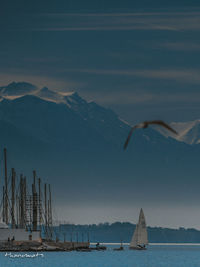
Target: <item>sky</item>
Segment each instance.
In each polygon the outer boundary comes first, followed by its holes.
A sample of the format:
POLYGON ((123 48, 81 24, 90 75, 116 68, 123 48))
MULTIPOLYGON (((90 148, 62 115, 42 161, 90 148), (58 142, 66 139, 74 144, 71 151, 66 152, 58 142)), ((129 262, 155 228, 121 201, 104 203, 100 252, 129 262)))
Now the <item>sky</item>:
MULTIPOLYGON (((62 0, 55 1, 49 0, 12 1, 1 1, 0 16, 0 29, 1 33, 0 50, 0 86, 5 85, 13 81, 23 81, 30 82, 40 87, 47 86, 51 89, 61 91, 77 91, 84 99, 92 100, 106 107, 113 109, 122 118, 130 123, 151 119, 162 119, 168 121, 188 121, 200 118, 200 3, 196 1, 158 1, 106 0, 80 1, 62 0)), ((187 212, 191 211, 192 215, 184 213, 184 208, 178 212, 176 205, 167 206, 166 209, 170 209, 166 214, 166 218, 161 218, 157 215, 164 209, 159 205, 154 209, 146 204, 145 209, 150 225, 155 225, 155 217, 157 216, 156 225, 171 226, 178 226, 182 220, 184 226, 191 226, 198 227, 198 223, 193 219, 197 207, 187 208, 187 212), (169 214, 173 214, 173 220, 169 219, 169 214)), ((113 210, 113 222, 123 217, 131 221, 132 215, 138 213, 139 209, 131 204, 119 217, 117 210, 113 210)), ((93 222, 105 220, 111 211, 108 205, 106 209, 98 208, 99 214, 93 222)), ((81 217, 78 204, 74 209, 70 209, 69 215, 74 223, 81 217)), ((92 206, 86 211, 90 214, 97 208, 92 206)), ((84 223, 90 223, 86 219, 84 223)))
POLYGON ((27 81, 42 87, 47 86, 52 89, 66 91, 77 91, 80 95, 88 100, 93 100, 100 104, 113 109, 124 119, 131 123, 137 122, 144 119, 162 118, 168 121, 186 121, 200 118, 200 95, 199 91, 200 81, 199 73, 200 69, 200 34, 200 6, 197 1, 77 1, 44 1, 7 1, 1 3, 0 27, 1 31, 0 54, 0 80, 1 86, 13 81, 27 81))

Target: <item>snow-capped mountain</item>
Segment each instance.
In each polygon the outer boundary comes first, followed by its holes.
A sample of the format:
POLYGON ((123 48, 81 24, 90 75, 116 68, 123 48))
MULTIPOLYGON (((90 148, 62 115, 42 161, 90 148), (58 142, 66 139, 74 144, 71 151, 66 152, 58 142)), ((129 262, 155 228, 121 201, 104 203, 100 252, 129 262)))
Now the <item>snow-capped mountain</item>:
POLYGON ((9 98, 14 98, 25 95, 25 94, 29 94, 34 92, 38 90, 39 89, 35 86, 29 83, 24 82, 20 82, 16 83, 17 82, 13 82, 9 84, 10 85, 0 87, 0 94, 2 97, 9 98))
MULTIPOLYGON (((36 98, 45 101, 46 103, 59 104, 64 105, 68 109, 73 112, 86 122, 90 124, 99 134, 103 135, 106 140, 111 141, 115 140, 115 144, 119 143, 120 136, 124 134, 130 126, 125 122, 118 117, 113 111, 104 108, 98 105, 94 102, 88 102, 82 98, 75 92, 63 92, 55 91, 51 90, 46 87, 40 89, 36 86, 26 82, 13 82, 8 85, 0 87, 0 100, 10 100, 14 101, 23 102, 21 98, 29 96, 29 102, 31 97, 36 98)), ((200 120, 194 120, 196 121, 184 122, 174 122, 170 123, 173 128, 180 134, 177 136, 168 131, 163 128, 153 128, 156 130, 166 138, 172 137, 171 138, 184 143, 189 144, 200 144, 200 120)), ((148 135, 144 131, 143 135, 146 140, 150 140, 148 135)), ((156 139, 152 135, 151 142, 156 142, 160 137, 156 139)))
MULTIPOLYGON (((0 94, 1 98, 0 105, 0 152, 4 146, 8 149, 8 161, 15 165, 10 166, 27 172, 35 168, 44 177, 48 177, 49 182, 59 181, 56 186, 57 192, 57 197, 74 199, 74 191, 84 199, 93 195, 101 201, 103 196, 108 199, 113 189, 117 201, 120 194, 131 199, 138 196, 138 187, 143 188, 143 182, 148 186, 144 188, 155 190, 159 185, 161 189, 167 180, 176 178, 185 179, 191 175, 192 168, 194 180, 198 169, 198 160, 200 153, 200 148, 198 144, 192 146, 174 139, 169 136, 165 136, 151 127, 144 130, 140 129, 134 132, 127 150, 123 151, 123 145, 130 129, 129 125, 119 118, 116 113, 93 102, 88 102, 74 92, 62 93, 44 88, 40 89, 33 85, 26 83, 14 83, 1 87, 0 94)), ((174 188, 180 189, 180 183, 174 184, 174 188)), ((186 133, 187 127, 179 128, 186 133)), ((191 124, 190 130, 194 129, 195 124, 191 124)))
POLYGON ((200 142, 200 120, 193 120, 195 121, 183 122, 173 122, 169 124, 180 134, 177 136, 175 135, 170 132, 165 130, 162 128, 157 128, 158 131, 166 137, 170 137, 175 139, 178 141, 184 142, 184 143, 193 145, 195 144, 199 144, 200 142))
MULTIPOLYGON (((57 121, 67 112, 70 113, 65 116, 66 124, 72 113, 75 118, 75 122, 78 119, 84 125, 90 127, 102 136, 105 140, 113 142, 118 146, 122 144, 119 143, 120 137, 130 126, 120 119, 112 110, 101 107, 94 102, 88 102, 82 98, 75 92, 69 92, 63 93, 51 90, 46 87, 40 89, 33 85, 26 83, 12 83, 0 90, 0 95, 3 101, 0 105, 0 118, 4 119, 7 118, 7 120, 17 126, 21 125, 22 128, 26 127, 26 131, 35 132, 35 129, 27 129, 27 124, 24 124, 21 113, 17 118, 18 122, 13 122, 13 116, 16 117, 22 108, 27 111, 24 116, 31 118, 32 117, 37 117, 37 111, 40 106, 41 110, 45 106, 49 106, 49 109, 55 110, 54 117, 58 110, 61 114, 57 121), (16 105, 15 115, 10 116, 8 110, 12 106, 12 111, 16 105), (37 110, 33 106, 30 111, 30 107, 38 104, 37 110), (5 114, 1 112, 4 108, 6 110, 5 114), (20 123, 20 117, 22 121, 20 123)), ((44 132, 44 125, 42 125, 41 132, 37 134, 39 139, 43 137, 42 132, 44 132)), ((49 117, 44 120, 48 121, 49 117)), ((53 119, 52 114, 50 119, 53 119)), ((84 131, 83 128, 80 133, 84 131)), ((49 135, 47 130, 47 135, 49 135)))

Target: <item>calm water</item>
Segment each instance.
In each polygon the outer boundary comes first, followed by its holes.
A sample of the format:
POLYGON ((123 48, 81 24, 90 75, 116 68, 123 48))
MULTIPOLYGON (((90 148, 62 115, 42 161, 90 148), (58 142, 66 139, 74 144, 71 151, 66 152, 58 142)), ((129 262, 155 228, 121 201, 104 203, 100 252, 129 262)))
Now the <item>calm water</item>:
MULTIPOLYGON (((5 257, 5 253, 0 253, 0 267, 16 267, 20 266, 27 267, 34 267, 38 266, 45 267, 110 267, 200 267, 200 246, 191 246, 186 245, 182 246, 177 246, 172 245, 164 246, 154 246, 150 245, 148 250, 144 251, 131 251, 126 248, 125 247, 125 251, 113 251, 111 248, 115 246, 108 246, 108 251, 76 252, 55 252, 43 253, 44 257, 30 258, 13 258, 5 257)), ((11 254, 17 254, 16 252, 11 254)), ((26 253, 21 253, 22 255, 26 253)), ((32 253, 27 253, 30 255, 32 253)))

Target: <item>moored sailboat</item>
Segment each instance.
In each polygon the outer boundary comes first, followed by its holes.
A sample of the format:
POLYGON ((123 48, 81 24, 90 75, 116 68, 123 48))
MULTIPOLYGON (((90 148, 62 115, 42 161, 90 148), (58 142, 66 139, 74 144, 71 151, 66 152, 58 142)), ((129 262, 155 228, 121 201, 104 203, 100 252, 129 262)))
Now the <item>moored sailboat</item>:
POLYGON ((148 245, 148 239, 146 223, 144 215, 142 208, 140 211, 139 220, 136 226, 131 242, 129 248, 131 249, 140 250, 144 250, 146 249, 146 245, 148 245))
POLYGON ((120 251, 124 250, 123 244, 121 239, 121 246, 119 248, 115 248, 112 250, 116 251, 120 251))

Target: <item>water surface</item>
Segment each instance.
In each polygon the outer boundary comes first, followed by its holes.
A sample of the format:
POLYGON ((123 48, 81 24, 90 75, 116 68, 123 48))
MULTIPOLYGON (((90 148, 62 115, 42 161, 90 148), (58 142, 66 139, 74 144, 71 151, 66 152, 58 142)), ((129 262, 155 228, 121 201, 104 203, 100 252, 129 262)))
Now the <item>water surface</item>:
MULTIPOLYGON (((109 245, 107 251, 78 252, 49 252, 43 253, 44 257, 26 258, 13 258, 5 257, 5 253, 0 253, 0 267, 16 267, 20 266, 27 267, 34 267, 38 266, 45 267, 200 267, 200 246, 194 245, 150 245, 147 251, 139 251, 129 250, 127 246, 126 246, 124 251, 113 251, 112 249, 117 246, 113 245, 109 245)), ((25 252, 22 252, 21 255, 25 254, 25 252)), ((13 255, 19 253, 11 253, 13 255)), ((28 253, 30 255, 34 253, 28 253)))

